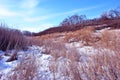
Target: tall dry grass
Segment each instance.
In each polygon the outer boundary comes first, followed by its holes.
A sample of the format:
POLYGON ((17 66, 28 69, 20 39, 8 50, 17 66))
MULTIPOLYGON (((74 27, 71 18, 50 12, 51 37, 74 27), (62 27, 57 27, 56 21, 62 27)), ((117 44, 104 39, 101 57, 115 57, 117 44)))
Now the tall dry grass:
POLYGON ((28 40, 26 39, 25 38, 25 37, 19 30, 11 29, 1 25, 0 28, 0 50, 7 51, 5 50, 16 49, 21 49, 25 48, 28 44, 28 40))
MULTIPOLYGON (((101 53, 99 52, 95 55, 90 57, 93 60, 90 60, 86 63, 84 63, 77 61, 73 59, 67 59, 63 58, 63 60, 59 58, 55 59, 50 61, 50 70, 53 72, 54 80, 59 80, 57 79, 64 80, 66 77, 69 80, 119 80, 120 78, 120 63, 118 55, 120 56, 120 54, 114 55, 109 54, 103 51, 101 53), (59 78, 58 75, 62 77, 63 76, 65 77, 63 78, 59 78)), ((87 57, 89 58, 89 56, 87 57)))
POLYGON ((21 31, 14 29, 7 28, 5 25, 1 25, 0 28, 0 50, 5 51, 4 55, 9 56, 11 57, 6 61, 9 62, 15 60, 17 60, 18 55, 17 52, 18 50, 25 49, 28 45, 32 44, 30 43, 30 39, 29 39, 25 36, 23 35, 21 31), (16 50, 11 54, 9 54, 9 50, 14 50, 12 49, 16 50))
POLYGON ((37 62, 37 59, 35 54, 31 53, 32 54, 24 54, 21 60, 14 69, 7 74, 5 79, 8 80, 41 80, 37 78, 39 77, 38 71, 39 67, 39 66, 37 62))
MULTIPOLYGON (((66 49, 66 52, 65 50, 63 55, 66 57, 61 56, 57 57, 53 56, 55 57, 50 61, 50 69, 53 73, 54 80, 58 80, 58 79, 62 80, 66 79, 71 80, 119 80, 120 78, 120 49, 119 44, 120 46, 119 39, 119 35, 115 33, 111 32, 104 32, 103 34, 102 32, 102 37, 100 39, 100 44, 98 43, 99 46, 96 47, 97 51, 95 51, 95 55, 93 52, 94 55, 89 55, 85 58, 88 58, 88 61, 84 63, 85 62, 80 62, 80 60, 79 60, 83 54, 80 54, 77 50, 73 48, 73 50, 69 48, 70 49, 66 49), (62 78, 58 77, 58 74, 65 77, 62 78)), ((62 52, 62 48, 61 50, 57 53, 62 52)), ((54 46, 55 48, 55 45, 54 46)))
MULTIPOLYGON (((120 49, 119 43, 120 45, 120 39, 119 41, 120 35, 119 36, 120 32, 115 31, 117 32, 113 31, 115 30, 108 31, 110 30, 106 31, 105 31, 102 33, 101 42, 102 47, 105 47, 110 49, 116 49, 117 51, 118 47, 120 49)), ((114 51, 115 51, 116 50, 114 50, 114 51)))
POLYGON ((93 35, 94 31, 94 28, 90 27, 86 27, 88 28, 84 28, 82 29, 77 31, 71 32, 66 33, 65 38, 64 36, 64 41, 67 42, 74 42, 83 41, 84 45, 90 45, 91 41, 92 43, 94 39, 92 35, 93 35))

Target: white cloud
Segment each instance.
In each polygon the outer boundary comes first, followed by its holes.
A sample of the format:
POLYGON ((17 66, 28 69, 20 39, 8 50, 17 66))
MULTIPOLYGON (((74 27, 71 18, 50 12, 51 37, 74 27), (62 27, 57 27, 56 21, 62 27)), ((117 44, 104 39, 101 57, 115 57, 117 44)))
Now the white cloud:
POLYGON ((36 5, 38 5, 40 0, 22 0, 21 4, 21 8, 26 9, 33 9, 34 8, 38 6, 36 5))
POLYGON ((69 11, 59 13, 55 13, 47 15, 40 16, 36 17, 24 17, 24 21, 29 22, 36 22, 49 19, 54 18, 59 16, 60 17, 61 16, 73 14, 84 11, 94 9, 99 7, 97 6, 92 6, 94 7, 81 8, 76 9, 69 11))
POLYGON ((18 13, 10 10, 7 8, 3 6, 0 6, 0 17, 11 17, 15 16, 19 16, 22 15, 18 13))
POLYGON ((74 10, 64 12, 52 14, 51 16, 53 16, 53 17, 66 15, 75 14, 81 12, 90 10, 95 9, 101 6, 90 6, 92 7, 87 7, 83 8, 73 9, 74 10))
POLYGON ((4 0, 0 2, 0 17, 16 17, 20 16, 22 18, 35 15, 34 13, 35 13, 37 5, 38 5, 41 0, 19 0, 15 2, 15 1, 4 0))

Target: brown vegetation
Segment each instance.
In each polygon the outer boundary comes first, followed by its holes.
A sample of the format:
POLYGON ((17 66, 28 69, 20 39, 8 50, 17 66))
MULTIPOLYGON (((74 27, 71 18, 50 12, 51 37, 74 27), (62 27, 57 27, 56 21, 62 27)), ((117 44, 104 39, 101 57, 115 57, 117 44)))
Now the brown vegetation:
MULTIPOLYGON (((56 80, 57 78, 57 72, 66 77, 68 77, 73 80, 87 80, 85 79, 92 80, 99 80, 103 79, 108 80, 119 80, 120 78, 120 63, 119 59, 120 53, 119 49, 120 47, 116 46, 119 45, 120 45, 120 43, 115 43, 120 41, 117 40, 118 37, 113 37, 117 35, 112 34, 111 36, 107 37, 109 33, 107 32, 106 32, 102 34, 107 34, 103 36, 101 40, 102 42, 101 44, 99 44, 97 45, 102 45, 102 44, 103 43, 105 46, 103 46, 97 49, 98 50, 95 55, 91 55, 87 56, 88 60, 87 62, 83 62, 83 63, 79 61, 80 57, 83 56, 83 54, 80 55, 80 52, 79 55, 81 56, 78 56, 78 54, 75 54, 76 52, 75 48, 74 50, 68 49, 69 50, 65 53, 63 54, 67 56, 67 60, 66 58, 65 61, 63 57, 63 62, 59 61, 60 59, 60 57, 58 57, 53 60, 51 60, 50 65, 50 69, 53 73, 54 79, 56 80), (112 40, 112 45, 111 43, 112 40), (77 61, 76 59, 77 56, 77 61), (111 48, 112 46, 112 50, 111 48), (67 53, 68 52, 70 53, 67 53)), ((62 52, 61 50, 60 52, 62 52)))
POLYGON ((21 49, 26 48, 24 47, 28 45, 28 40, 26 40, 23 34, 18 30, 7 28, 3 25, 1 25, 0 28, 0 50, 7 51, 5 50, 16 49, 21 49))

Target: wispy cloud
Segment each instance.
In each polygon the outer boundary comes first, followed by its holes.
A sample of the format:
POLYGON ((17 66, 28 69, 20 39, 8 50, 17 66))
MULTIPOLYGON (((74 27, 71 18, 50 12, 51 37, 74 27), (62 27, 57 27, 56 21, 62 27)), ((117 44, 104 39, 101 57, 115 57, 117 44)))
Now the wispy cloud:
POLYGON ((95 9, 101 6, 90 6, 85 8, 80 8, 69 11, 58 14, 59 15, 71 14, 81 12, 89 10, 95 9))
POLYGON ((8 8, 4 6, 0 6, 0 17, 9 17, 20 16, 21 14, 17 12, 10 10, 8 8))
POLYGON ((0 3, 0 17, 18 17, 19 16, 24 18, 25 17, 33 15, 31 16, 33 16, 38 5, 41 0, 25 0, 17 1, 16 4, 14 4, 15 2, 7 0, 6 0, 0 3), (12 5, 9 4, 10 2, 11 4, 12 5))
POLYGON ((35 22, 49 19, 54 18, 59 16, 60 17, 61 16, 74 14, 85 11, 95 9, 101 6, 91 6, 93 7, 80 8, 69 11, 57 13, 52 13, 48 15, 46 15, 35 17, 25 17, 24 20, 28 22, 35 22))
POLYGON ((41 0, 22 0, 21 3, 21 8, 26 9, 32 9, 36 8, 40 1, 41 0))
MULTIPOLYGON (((16 17, 20 16, 23 21, 28 22, 35 22, 42 21, 54 18, 59 16, 60 18, 60 16, 69 15, 85 11, 94 9, 99 7, 101 6, 95 6, 83 8, 74 9, 70 11, 56 13, 52 13, 52 12, 48 14, 44 15, 38 15, 36 8, 40 11, 38 12, 47 12, 47 10, 43 8, 41 9, 38 8, 38 4, 39 5, 41 1, 44 1, 42 0, 22 0, 17 3, 18 6, 14 5, 13 6, 13 7, 17 7, 18 8, 18 10, 13 10, 9 8, 8 4, 4 4, 4 5, 5 6, 0 6, 0 17, 16 17), (38 16, 35 15, 37 14, 38 16), (18 7, 19 6, 19 8, 18 7)), ((1 5, 1 2, 0 4, 1 5)))

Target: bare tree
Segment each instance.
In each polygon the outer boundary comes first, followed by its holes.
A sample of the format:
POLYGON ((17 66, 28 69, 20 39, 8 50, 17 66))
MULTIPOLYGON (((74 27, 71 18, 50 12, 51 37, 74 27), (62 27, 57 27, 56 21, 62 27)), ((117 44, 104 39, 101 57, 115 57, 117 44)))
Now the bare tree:
POLYGON ((112 10, 111 10, 107 12, 104 12, 101 16, 102 21, 103 20, 110 19, 120 19, 120 7, 117 8, 112 10))
POLYGON ((64 19, 60 24, 62 26, 73 26, 82 24, 86 19, 86 16, 84 15, 80 15, 74 14, 76 15, 73 15, 69 17, 64 19))

